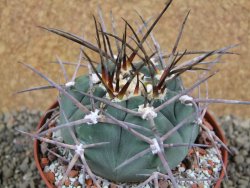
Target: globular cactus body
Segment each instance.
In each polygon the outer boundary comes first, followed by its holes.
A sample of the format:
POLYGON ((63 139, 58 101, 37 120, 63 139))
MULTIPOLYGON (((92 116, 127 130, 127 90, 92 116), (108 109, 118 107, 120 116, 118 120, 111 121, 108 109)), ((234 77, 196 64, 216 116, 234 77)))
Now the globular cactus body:
MULTIPOLYGON (((165 172, 163 167, 159 158, 150 151, 145 155, 127 165, 117 169, 118 166, 138 153, 150 147, 149 144, 141 140, 126 130, 116 125, 107 123, 102 123, 98 122, 97 124, 83 124, 75 128, 75 132, 77 137, 82 143, 87 144, 105 142, 109 142, 109 144, 94 148, 89 149, 85 151, 85 156, 88 163, 93 172, 98 175, 107 179, 117 182, 138 182, 145 179, 147 175, 151 174, 156 171, 165 172)), ((177 100, 158 112, 154 120, 157 132, 161 136, 165 134, 172 129, 183 120, 194 113, 194 107, 183 104, 177 100)), ((164 144, 172 144, 193 143, 198 135, 198 127, 193 118, 189 123, 187 123, 164 141, 164 144)), ((83 104, 91 109, 90 98, 80 92, 89 92, 89 76, 80 76, 75 81, 75 85, 67 89, 68 92, 83 104)), ((152 130, 148 120, 141 117, 132 115, 107 105, 102 109, 118 120, 135 124, 152 130)), ((79 109, 66 97, 62 95, 60 100, 61 106, 61 124, 66 123, 65 118, 62 118, 64 112, 69 122, 84 118, 85 114, 79 109)), ((166 94, 160 99, 155 99, 152 106, 156 108, 167 100, 179 93, 183 90, 181 79, 177 77, 166 82, 166 94)), ((170 167, 174 168, 184 159, 188 151, 188 146, 181 146, 179 147, 173 147, 165 148, 165 155, 170 167)), ((144 104, 146 98, 142 96, 133 96, 126 99, 114 102, 126 108, 137 111, 139 106, 144 104)), ((98 84, 94 84, 92 95, 105 98, 107 92, 98 84)), ((73 141, 69 133, 66 129, 62 129, 62 135, 66 143, 72 144, 73 141)), ((153 139, 155 136, 154 131, 136 130, 142 134, 153 139)), ((99 109, 102 104, 96 101, 95 105, 99 109)))

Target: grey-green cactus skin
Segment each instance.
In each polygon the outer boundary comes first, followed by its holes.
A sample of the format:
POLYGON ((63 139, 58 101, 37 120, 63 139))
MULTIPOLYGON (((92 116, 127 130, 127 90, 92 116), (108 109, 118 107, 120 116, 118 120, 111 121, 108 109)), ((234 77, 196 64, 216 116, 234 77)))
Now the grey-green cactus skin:
MULTIPOLYGON (((119 182, 138 182, 146 178, 145 174, 151 174, 156 171, 164 172, 161 162, 158 157, 150 152, 137 160, 118 169, 115 168, 126 160, 149 147, 148 143, 141 140, 117 125, 102 123, 98 123, 89 125, 85 124, 75 127, 75 131, 78 139, 83 143, 88 144, 92 143, 109 142, 109 144, 94 148, 88 149, 85 152, 85 156, 92 171, 98 175, 112 181, 119 182)), ((156 118, 154 118, 158 133, 162 136, 163 135, 174 127, 184 119, 194 113, 194 108, 183 104, 178 100, 169 105, 158 113, 156 118)), ((198 126, 192 121, 186 124, 165 141, 166 144, 174 143, 178 144, 185 143, 193 143, 198 135, 198 126)), ((86 106, 90 106, 90 101, 89 97, 83 95, 78 91, 88 92, 89 88, 89 76, 80 76, 75 81, 75 85, 67 89, 69 93, 86 106)), ((60 99, 61 107, 61 116, 60 123, 62 124, 66 122, 62 112, 63 111, 69 121, 79 120, 84 117, 85 114, 81 111, 66 97, 62 95, 60 99)), ((129 114, 110 106, 107 106, 105 111, 114 117, 119 120, 136 124, 150 129, 149 122, 140 117, 129 114)), ((188 147, 181 146, 183 147, 174 147, 166 148, 165 151, 166 158, 171 168, 176 167, 185 157, 188 151, 188 147)), ((167 82, 167 91, 164 100, 155 100, 153 106, 156 107, 158 106, 168 99, 174 96, 183 90, 181 79, 178 77, 167 82)), ((137 110, 139 105, 144 104, 144 97, 140 96, 136 96, 124 101, 116 102, 120 105, 129 109, 137 110)), ((65 142, 73 145, 73 141, 67 129, 62 129, 62 135, 65 142)), ((94 95, 100 97, 105 97, 106 91, 97 85, 94 88, 94 95)), ((154 139, 154 132, 148 132, 143 130, 136 130, 139 132, 154 139)))

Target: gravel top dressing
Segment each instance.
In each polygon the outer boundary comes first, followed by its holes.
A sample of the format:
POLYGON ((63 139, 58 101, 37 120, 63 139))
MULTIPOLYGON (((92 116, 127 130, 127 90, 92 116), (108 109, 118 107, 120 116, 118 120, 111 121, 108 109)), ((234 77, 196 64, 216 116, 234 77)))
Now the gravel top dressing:
MULTIPOLYGON (((19 133, 16 129, 31 132, 35 130, 40 117, 42 113, 32 110, 23 109, 17 112, 0 115, 0 166, 0 187, 7 188, 42 188, 46 185, 42 182, 35 165, 33 157, 33 144, 32 139, 19 133)), ((224 181, 222 185, 223 188, 232 187, 246 188, 250 186, 250 119, 244 120, 231 116, 225 116, 218 119, 226 133, 228 144, 234 155, 229 155, 228 176, 228 181, 224 181)), ((216 177, 215 173, 221 169, 221 165, 218 160, 212 149, 207 149, 205 154, 203 150, 199 149, 194 151, 199 154, 201 160, 209 157, 211 160, 208 165, 200 161, 203 166, 200 170, 185 169, 187 162, 182 164, 177 167, 176 172, 182 177, 196 178, 197 174, 202 174, 202 178, 216 177)), ((49 166, 47 160, 43 158, 43 162, 47 176, 51 177, 51 181, 57 181, 62 175, 63 168, 59 164, 63 164, 63 161, 55 160, 49 166), (51 173, 57 168, 62 169, 55 174, 51 173)), ((82 171, 72 170, 70 177, 66 183, 68 185, 73 185, 76 187, 80 187, 84 180, 82 171)), ((85 180, 88 185, 93 184, 86 174, 85 180)), ((112 185, 108 183, 103 183, 103 187, 112 187, 112 185)), ((191 157, 195 152, 190 152, 188 157, 191 157)), ((209 187, 205 182, 203 187, 209 187)), ((183 187, 191 187, 183 184, 183 187)), ((146 188, 150 187, 149 185, 145 185, 146 188)), ((202 187, 200 184, 195 187, 202 187)), ((178 184, 182 185, 181 182, 178 184)))
MULTIPOLYGON (((206 179, 214 179, 219 177, 222 166, 214 148, 203 150, 205 149, 195 148, 196 155, 198 155, 200 160, 200 167, 195 163, 191 164, 191 162, 195 157, 194 151, 190 152, 185 162, 181 163, 178 167, 174 169, 174 174, 177 179, 178 184, 180 188, 196 186, 199 187, 203 186, 205 188, 209 188, 212 182, 206 179), (200 182, 196 183, 192 182, 191 179, 200 180, 200 182), (190 181, 180 181, 185 178, 190 178, 190 181), (190 167, 187 167, 188 162, 190 164, 190 167), (188 161, 188 158, 193 159, 188 161)), ((52 162, 48 164, 48 160, 44 160, 44 163, 41 164, 45 166, 44 169, 45 175, 50 182, 57 184, 63 179, 63 176, 66 170, 64 161, 60 160, 61 159, 57 159, 52 162)), ((75 169, 70 171, 69 178, 65 182, 63 188, 69 187, 72 188, 81 188, 83 184, 87 184, 89 186, 93 186, 93 182, 89 176, 80 170, 75 169)), ((113 187, 111 186, 118 187, 113 184, 105 180, 99 184, 101 184, 103 188, 113 187)), ((142 186, 144 188, 152 188, 154 187, 150 182, 142 186)), ((167 187, 171 182, 166 182, 162 180, 159 180, 159 184, 163 184, 167 187)), ((136 187, 139 185, 132 185, 134 184, 124 186, 123 184, 119 184, 120 186, 129 187, 136 187)), ((69 155, 66 155, 69 160, 73 157, 69 155)))

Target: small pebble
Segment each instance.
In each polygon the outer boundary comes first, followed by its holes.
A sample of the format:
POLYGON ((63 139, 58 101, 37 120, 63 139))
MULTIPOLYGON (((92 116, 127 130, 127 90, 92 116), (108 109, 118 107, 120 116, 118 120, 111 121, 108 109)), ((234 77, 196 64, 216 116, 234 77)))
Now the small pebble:
POLYGON ((52 172, 44 172, 44 174, 47 178, 50 183, 54 183, 55 181, 55 174, 52 172))
POLYGON ((43 168, 49 164, 49 159, 47 158, 41 158, 41 167, 43 168))
POLYGON ((68 179, 66 179, 64 183, 65 186, 69 186, 70 184, 70 180, 68 179))
POLYGON ((69 177, 75 177, 80 173, 76 170, 71 170, 69 174, 69 177))
POLYGON ((238 155, 234 158, 235 162, 237 162, 239 164, 244 162, 244 157, 242 155, 238 155))
POLYGON ((14 174, 13 170, 5 166, 4 166, 2 170, 3 172, 3 177, 6 179, 8 179, 13 176, 13 172, 14 174))

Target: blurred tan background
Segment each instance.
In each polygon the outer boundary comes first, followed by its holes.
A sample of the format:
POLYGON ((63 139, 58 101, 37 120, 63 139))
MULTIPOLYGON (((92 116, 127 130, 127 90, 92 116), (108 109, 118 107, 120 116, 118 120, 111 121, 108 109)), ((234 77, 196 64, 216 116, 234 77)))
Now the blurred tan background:
MULTIPOLYGON (((97 15, 97 8, 99 4, 102 8, 106 25, 110 25, 109 16, 110 10, 112 10, 118 26, 123 26, 122 16, 131 22, 138 19, 134 9, 140 12, 145 19, 158 14, 164 6, 165 0, 146 1, 130 0, 125 1, 119 0, 100 1, 80 0, 50 0, 42 1, 20 0, 0 0, 0 24, 1 28, 0 33, 0 83, 1 87, 0 91, 0 111, 12 111, 24 106, 31 108, 44 110, 56 99, 57 93, 52 91, 46 91, 42 92, 38 91, 17 95, 12 95, 16 91, 34 86, 46 85, 47 83, 29 70, 16 63, 19 61, 25 62, 33 66, 58 82, 63 82, 62 72, 59 69, 58 65, 49 63, 55 60, 57 54, 62 60, 74 62, 77 61, 80 46, 36 27, 38 25, 59 28, 80 35, 84 34, 86 38, 93 42, 95 41, 93 37, 94 31, 92 15, 97 15)), ((168 11, 165 14, 153 32, 160 43, 162 49, 170 50, 173 45, 178 30, 181 22, 189 9, 191 9, 191 13, 178 49, 182 51, 186 49, 191 50, 208 50, 215 49, 232 44, 241 43, 234 51, 240 53, 240 56, 234 56, 230 55, 223 59, 227 63, 218 66, 221 72, 209 81, 209 85, 210 97, 231 99, 250 100, 250 65, 249 61, 250 57, 249 48, 250 30, 249 26, 250 20, 250 0, 175 0, 168 11)), ((228 114, 235 114, 244 117, 250 117, 250 106, 222 105, 212 105, 210 109, 219 115, 228 114)), ((73 69, 69 69, 69 74, 72 74, 73 69)))

